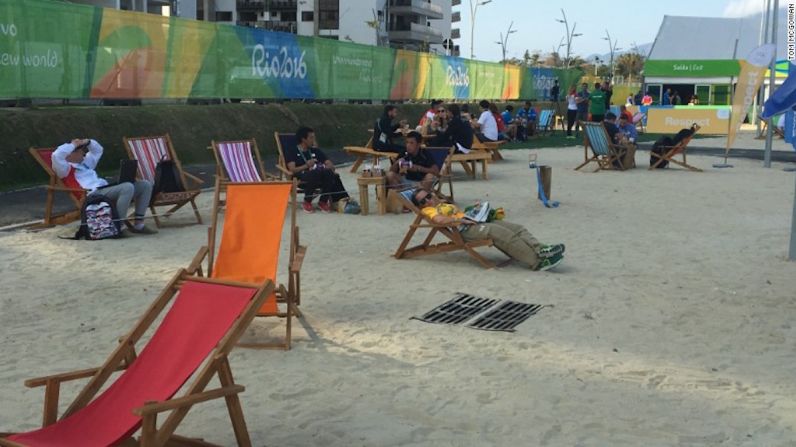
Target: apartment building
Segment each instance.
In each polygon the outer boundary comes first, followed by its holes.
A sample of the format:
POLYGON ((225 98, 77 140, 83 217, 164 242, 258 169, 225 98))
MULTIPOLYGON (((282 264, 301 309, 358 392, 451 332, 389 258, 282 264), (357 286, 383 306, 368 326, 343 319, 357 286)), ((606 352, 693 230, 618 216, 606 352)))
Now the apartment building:
POLYGON ((452 4, 458 4, 461 0, 71 0, 77 3, 83 3, 119 9, 139 11, 248 26, 309 36, 317 36, 369 45, 387 46, 418 51, 428 51, 440 54, 452 54, 454 50, 453 41, 458 35, 458 29, 452 29, 451 22, 459 20, 458 12, 452 12, 452 4))

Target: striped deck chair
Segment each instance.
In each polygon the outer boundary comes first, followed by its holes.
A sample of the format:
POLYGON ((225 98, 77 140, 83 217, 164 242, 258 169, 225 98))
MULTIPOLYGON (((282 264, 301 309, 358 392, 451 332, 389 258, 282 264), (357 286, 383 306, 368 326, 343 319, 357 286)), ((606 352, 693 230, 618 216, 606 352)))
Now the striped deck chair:
POLYGON ((554 109, 542 109, 539 115, 537 129, 537 135, 547 134, 554 131, 554 109))
POLYGON ((650 152, 651 156, 651 160, 656 160, 655 163, 651 163, 649 170, 655 169, 665 161, 678 165, 692 171, 699 172, 703 172, 702 170, 687 163, 686 153, 687 151, 687 147, 693 137, 701 128, 698 124, 693 123, 690 129, 690 134, 674 145, 670 147, 663 147, 663 153, 659 154, 653 151, 650 152), (673 158, 677 155, 682 155, 682 161, 676 160, 673 158))
POLYGON ((74 170, 71 170, 67 177, 60 179, 52 168, 52 155, 55 149, 51 148, 30 148, 29 152, 47 173, 49 177, 49 181, 46 189, 47 193, 43 225, 48 226, 67 223, 80 218, 80 212, 85 195, 85 191, 80 185, 74 175, 74 170), (54 215, 53 213, 55 193, 58 192, 67 192, 76 209, 62 214, 54 215))
POLYGON ((434 188, 435 193, 446 201, 453 202, 454 196, 452 182, 452 176, 449 167, 448 161, 453 152, 453 148, 426 147, 421 150, 425 150, 428 153, 435 164, 438 168, 440 173, 439 177, 435 183, 434 188), (446 183, 448 186, 448 194, 443 193, 442 189, 446 183))
POLYGON ((274 177, 266 173, 255 138, 250 140, 230 141, 222 141, 216 142, 214 139, 211 143, 216 161, 223 182, 238 183, 261 182, 274 177))
POLYGON ((216 245, 219 231, 218 212, 214 210, 212 223, 208 233, 208 245, 200 249, 187 269, 191 273, 217 279, 256 284, 268 279, 273 281, 276 277, 284 222, 289 200, 293 199, 290 208, 290 244, 288 264, 288 286, 279 285, 275 293, 271 293, 258 311, 258 316, 286 318, 286 330, 284 339, 276 343, 245 342, 238 346, 265 349, 290 349, 292 316, 301 316, 297 307, 300 303, 300 272, 307 247, 299 245, 299 230, 296 224, 295 186, 293 182, 230 183, 223 184, 218 179, 214 199, 214 209, 220 207, 220 192, 222 188, 226 190, 226 208, 218 251, 216 245), (284 302, 281 310, 279 301, 284 302))
POLYGON ((584 155, 585 161, 574 170, 578 170, 583 167, 592 162, 596 162, 598 166, 594 172, 604 169, 612 169, 617 168, 623 171, 622 159, 624 156, 625 149, 610 142, 608 134, 602 123, 596 122, 586 122, 584 125, 584 155), (589 158, 588 149, 592 148, 592 156, 589 158))
POLYGON ((199 185, 204 183, 201 179, 184 171, 168 134, 161 136, 147 137, 123 138, 124 145, 130 158, 138 161, 138 175, 140 179, 147 180, 154 184, 157 164, 162 160, 173 160, 183 183, 187 190, 179 192, 161 192, 154 196, 149 206, 157 226, 161 226, 160 221, 155 208, 161 206, 172 206, 162 217, 168 217, 186 204, 190 203, 198 223, 202 223, 201 216, 195 203, 195 198, 200 194, 199 185), (188 177, 194 182, 192 189, 188 187, 188 177))
POLYGON ((257 310, 273 290, 273 283, 267 281, 255 286, 188 276, 182 269, 171 280, 101 367, 33 379, 24 382, 27 387, 45 386, 43 428, 13 435, 0 434, 0 446, 94 446, 127 445, 153 446, 174 445, 208 446, 213 444, 175 435, 175 430, 193 406, 206 401, 223 398, 228 410, 238 446, 252 446, 238 395, 245 389, 234 382, 228 357, 236 342, 254 317, 257 310), (65 412, 58 418, 60 384, 80 379, 90 379, 65 412), (136 346, 154 323, 159 322, 140 353, 136 354, 136 346), (221 387, 204 390, 215 375, 221 387), (124 370, 108 387, 109 378, 119 370, 124 370), (165 412, 168 416, 158 425, 157 417, 165 412), (140 440, 131 438, 140 429, 140 440), (168 309, 162 319, 158 317, 168 309))

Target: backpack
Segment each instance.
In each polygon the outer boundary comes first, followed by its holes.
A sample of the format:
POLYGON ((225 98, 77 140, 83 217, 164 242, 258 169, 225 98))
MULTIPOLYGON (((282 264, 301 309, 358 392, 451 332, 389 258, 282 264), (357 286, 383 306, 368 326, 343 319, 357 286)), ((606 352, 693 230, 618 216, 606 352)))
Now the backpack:
MULTIPOLYGON (((659 158, 652 155, 654 153, 662 156, 667 149, 675 145, 675 143, 673 139, 667 136, 665 136, 658 139, 653 145, 651 150, 650 161, 650 166, 654 166, 659 160, 659 158)), ((668 160, 664 160, 656 167, 659 169, 668 167, 669 162, 668 160)))
POLYGON ((81 223, 79 229, 75 234, 74 239, 99 240, 120 237, 122 229, 121 222, 113 201, 104 195, 96 194, 92 194, 87 197, 81 209, 81 223))
POLYGON ((153 202, 159 193, 181 192, 185 191, 185 188, 180 177, 175 164, 173 160, 165 159, 165 158, 158 162, 155 171, 155 178, 151 198, 152 196, 151 203, 153 202))

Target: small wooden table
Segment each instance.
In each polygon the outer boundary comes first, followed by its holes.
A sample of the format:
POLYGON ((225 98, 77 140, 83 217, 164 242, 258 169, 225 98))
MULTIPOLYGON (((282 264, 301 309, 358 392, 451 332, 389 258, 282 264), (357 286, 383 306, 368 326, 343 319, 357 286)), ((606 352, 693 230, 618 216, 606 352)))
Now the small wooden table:
POLYGON ((369 209, 368 185, 375 185, 377 199, 379 204, 378 209, 379 215, 384 215, 386 212, 386 177, 382 176, 377 176, 373 177, 357 177, 357 183, 359 188, 361 212, 362 215, 368 215, 369 209))

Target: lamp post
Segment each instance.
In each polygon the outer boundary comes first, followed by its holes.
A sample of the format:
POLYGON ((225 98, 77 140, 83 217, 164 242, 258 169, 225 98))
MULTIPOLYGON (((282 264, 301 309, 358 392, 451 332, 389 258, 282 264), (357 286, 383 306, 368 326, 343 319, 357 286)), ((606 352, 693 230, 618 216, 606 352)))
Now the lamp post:
POLYGON ((566 33, 566 44, 567 48, 565 60, 564 62, 565 68, 569 68, 570 63, 572 40, 576 37, 582 36, 582 33, 575 33, 577 23, 573 23, 573 27, 570 31, 568 23, 565 12, 562 7, 561 11, 563 19, 556 19, 556 21, 565 25, 566 33))
POLYGON ((595 78, 597 77, 597 73, 599 64, 602 62, 600 58, 597 56, 595 56, 594 59, 594 74, 595 78))
POLYGON ((621 50, 621 48, 617 47, 618 40, 611 40, 611 36, 606 28, 606 37, 601 38, 604 40, 607 40, 609 44, 610 55, 609 72, 609 79, 612 79, 614 75, 614 55, 616 51, 621 50))
POLYGON ((501 45, 502 51, 502 63, 506 61, 507 46, 507 42, 510 34, 516 33, 518 30, 512 30, 513 20, 510 24, 504 37, 503 33, 500 33, 500 40, 495 43, 501 45))
POLYGON ((469 0, 470 9, 471 15, 471 47, 470 58, 473 59, 474 57, 474 31, 476 15, 478 7, 492 2, 492 0, 476 0, 474 5, 473 0, 469 0))

